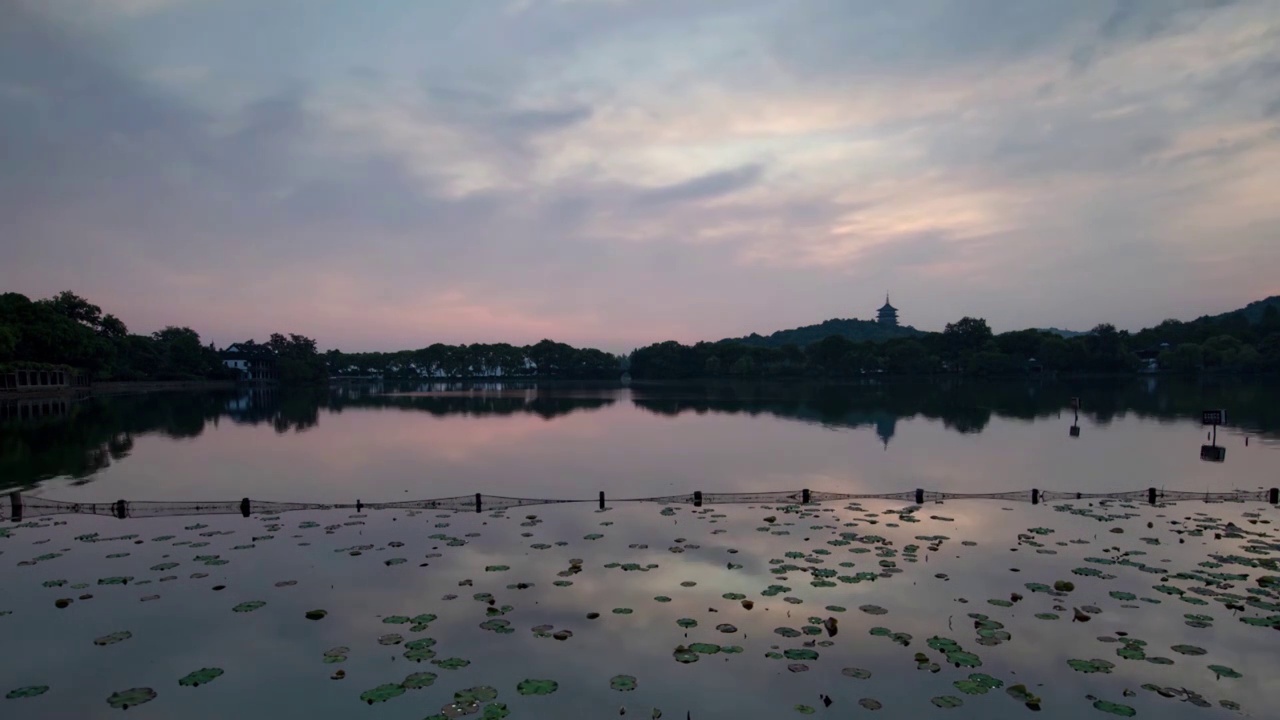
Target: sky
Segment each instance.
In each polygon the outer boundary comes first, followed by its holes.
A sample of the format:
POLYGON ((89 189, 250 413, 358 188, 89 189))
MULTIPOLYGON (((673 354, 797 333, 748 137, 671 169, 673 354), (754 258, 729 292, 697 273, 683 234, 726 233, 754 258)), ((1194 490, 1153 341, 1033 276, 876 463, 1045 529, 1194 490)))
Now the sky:
POLYGON ((1280 0, 461 0, 0 0, 0 289, 42 298, 69 288, 122 318, 135 333, 186 324, 218 344, 285 331, 309 335, 324 349, 395 350, 444 343, 560 341, 621 352, 656 341, 718 339, 850 317, 869 319, 889 292, 903 323, 933 331, 965 315, 985 318, 996 331, 1038 327, 1085 329, 1104 321, 1129 329, 1231 310, 1280 291, 1280 0))

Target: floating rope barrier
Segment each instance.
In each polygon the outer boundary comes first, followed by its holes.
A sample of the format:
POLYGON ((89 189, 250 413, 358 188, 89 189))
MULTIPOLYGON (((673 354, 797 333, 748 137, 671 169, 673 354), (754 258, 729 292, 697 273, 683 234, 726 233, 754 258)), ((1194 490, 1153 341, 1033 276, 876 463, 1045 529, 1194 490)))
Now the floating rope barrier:
MULTIPOLYGON (((191 502, 135 501, 118 500, 110 503, 78 503, 23 495, 19 492, 9 493, 10 519, 16 523, 28 518, 73 514, 113 516, 120 519, 196 515, 237 514, 247 517, 253 514, 267 515, 306 510, 440 510, 454 512, 492 512, 527 506, 595 502, 602 509, 606 507, 606 495, 602 490, 595 499, 520 498, 479 493, 432 499, 379 503, 296 503, 255 500, 191 502)), ((959 493, 918 489, 904 492, 859 494, 802 490, 753 493, 705 493, 698 491, 686 494, 636 498, 611 498, 610 503, 686 504, 695 506, 730 504, 809 504, 840 501, 891 500, 920 504, 953 500, 995 500, 1038 504, 1077 500, 1128 502, 1144 502, 1152 505, 1188 501, 1217 502, 1265 502, 1274 505, 1280 504, 1280 489, 1254 491, 1196 492, 1148 488, 1143 490, 1108 493, 1095 493, 1031 490, 989 493, 959 493)))

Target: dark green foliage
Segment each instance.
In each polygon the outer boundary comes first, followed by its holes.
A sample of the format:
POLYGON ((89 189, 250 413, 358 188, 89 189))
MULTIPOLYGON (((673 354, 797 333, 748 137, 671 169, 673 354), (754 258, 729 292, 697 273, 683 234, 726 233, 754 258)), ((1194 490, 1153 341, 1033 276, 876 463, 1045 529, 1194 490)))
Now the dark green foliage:
MULTIPOLYGON (((122 321, 74 293, 65 290, 52 298, 33 301, 17 292, 0 295, 0 363, 37 363, 66 366, 88 374, 93 381, 232 380, 238 374, 225 366, 213 345, 204 345, 195 329, 170 326, 149 335, 130 334, 122 321)), ((314 384, 327 380, 327 371, 313 340, 302 336, 274 334, 266 345, 249 344, 277 364, 279 380, 287 384, 314 384)))
POLYGON ((1280 296, 1274 296, 1251 304, 1239 310, 1215 316, 1205 316, 1189 322, 1168 320, 1134 334, 1129 342, 1134 349, 1158 349, 1160 369, 1175 372, 1259 372, 1280 370, 1280 296))
MULTIPOLYGON (((510 377, 572 379, 617 379, 622 373, 621 358, 596 349, 578 348, 544 339, 533 345, 519 347, 504 343, 449 346, 437 343, 422 349, 383 353, 344 353, 334 349, 322 356, 331 376, 376 376, 399 379, 493 377, 510 377)), ((719 368, 712 368, 713 374, 719 374, 719 368)))
POLYGON ((856 342, 870 341, 874 342, 897 338, 910 338, 924 333, 908 326, 886 326, 871 320, 845 319, 829 319, 819 324, 778 331, 764 337, 754 333, 746 337, 726 339, 720 342, 735 343, 757 347, 778 348, 788 345, 807 346, 833 336, 856 342))
POLYGON ((638 349, 630 356, 630 373, 638 379, 686 379, 706 377, 802 377, 847 378, 870 375, 962 374, 980 376, 1013 376, 1046 373, 1075 374, 1125 374, 1137 372, 1151 359, 1162 373, 1280 371, 1280 295, 1235 312, 1185 323, 1170 320, 1132 335, 1109 324, 1099 324, 1090 331, 1066 337, 1051 331, 1029 329, 994 335, 984 319, 966 317, 947 325, 942 333, 927 333, 908 328, 884 328, 871 322, 838 320, 776 334, 686 346, 671 340, 638 349), (845 332, 844 322, 881 328, 882 334, 845 332), (803 346, 782 343, 778 338, 806 341, 803 346), (811 334, 825 328, 829 333, 821 338, 811 334))
POLYGON ((72 294, 64 292, 55 298, 33 302, 25 296, 15 293, 0 294, 0 359, 68 365, 92 371, 100 369, 109 362, 112 349, 107 338, 100 335, 94 323, 101 319, 101 310, 72 294))
MULTIPOLYGON (((404 378, 529 377, 567 379, 615 379, 626 368, 638 379, 801 377, 852 377, 873 374, 919 375, 944 373, 995 376, 1043 373, 1130 373, 1155 360, 1163 373, 1280 371, 1280 295, 1233 312, 1185 323, 1171 320, 1133 334, 1102 323, 1089 332, 1067 338, 1046 330, 1023 330, 994 335, 983 319, 966 317, 947 325, 942 333, 925 333, 909 327, 888 327, 869 321, 839 319, 777 333, 687 346, 671 340, 639 349, 626 358, 546 340, 522 348, 508 344, 435 345, 390 353, 318 353, 315 340, 299 335, 273 334, 265 345, 247 341, 239 345, 270 363, 282 384, 319 384, 334 375, 404 378)), ((0 294, 0 363, 27 362, 65 365, 87 373, 95 380, 167 380, 234 379, 237 373, 224 367, 214 347, 201 345, 199 334, 187 327, 168 327, 149 336, 129 334, 123 322, 73 293, 65 291, 50 299, 33 301, 17 293, 0 294)))
POLYGON ((274 332, 270 337, 266 347, 274 359, 277 376, 282 384, 307 385, 323 384, 327 381, 328 373, 324 359, 317 351, 315 341, 302 335, 291 334, 287 337, 274 332))

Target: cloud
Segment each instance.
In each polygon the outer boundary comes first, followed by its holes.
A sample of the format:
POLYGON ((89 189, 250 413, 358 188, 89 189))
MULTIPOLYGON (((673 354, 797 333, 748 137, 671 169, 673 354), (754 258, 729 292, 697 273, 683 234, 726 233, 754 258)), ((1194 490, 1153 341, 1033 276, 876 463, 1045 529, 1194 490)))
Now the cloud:
POLYGON ((592 114, 591 107, 577 106, 542 108, 513 108, 506 99, 479 91, 432 84, 425 88, 429 106, 455 122, 478 126, 488 132, 499 132, 504 131, 520 135, 528 135, 566 129, 587 120, 592 114))
POLYGON ((646 190, 639 194, 638 201, 644 205, 659 205, 710 199, 728 195, 756 184, 761 177, 763 169, 758 163, 732 169, 710 173, 674 184, 646 190))
POLYGON ((1125 38, 1149 39, 1171 30, 1179 21, 1186 22, 1186 15, 1198 11, 1209 11, 1233 5, 1235 0, 1116 0, 1113 9, 1099 28, 1099 35, 1105 40, 1115 40, 1125 38))
POLYGON ((0 3, 0 212, 6 219, 0 285, 38 296, 73 287, 141 329, 188 323, 220 342, 277 331, 305 331, 327 346, 414 347, 438 341, 557 339, 621 350, 656 340, 722 337, 871 313, 888 288, 912 325, 937 328, 961 314, 986 314, 993 325, 1129 326, 1229 309, 1274 291, 1280 213, 1268 199, 1280 150, 1280 22, 1267 2, 1022 3, 997 1, 923 0, 909 8, 870 2, 559 2, 432 4, 394 2, 359 21, 336 8, 315 8, 303 33, 283 8, 191 2, 175 10, 76 21, 81 4, 0 3), (1188 284, 1212 267, 1213 287, 1188 284))

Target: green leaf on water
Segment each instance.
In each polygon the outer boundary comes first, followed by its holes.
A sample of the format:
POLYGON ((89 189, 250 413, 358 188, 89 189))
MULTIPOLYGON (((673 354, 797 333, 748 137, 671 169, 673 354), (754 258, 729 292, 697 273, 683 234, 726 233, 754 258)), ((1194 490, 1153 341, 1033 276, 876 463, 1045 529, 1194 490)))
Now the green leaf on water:
POLYGON ((1017 701, 1025 703, 1027 707, 1033 710, 1039 710, 1041 701, 1039 697, 1030 692, 1024 684, 1016 684, 1006 689, 1006 693, 1017 701))
POLYGON ((371 705, 375 703, 384 702, 404 694, 407 690, 402 684, 396 683, 387 683, 363 692, 360 696, 360 700, 371 705))
POLYGON ((1078 659, 1070 659, 1066 662, 1073 670, 1087 674, 1100 673, 1105 673, 1109 674, 1115 666, 1114 664, 1105 660, 1097 659, 1088 660, 1078 659))
POLYGON ((1146 658, 1145 652, 1142 647, 1134 645, 1126 645, 1116 650, 1116 654, 1120 657, 1131 660, 1141 660, 1146 658))
POLYGON ((189 687, 197 687, 203 684, 206 684, 223 675, 224 671, 220 668, 212 667, 207 667, 189 673, 178 681, 180 686, 189 687))
POLYGON ((500 634, 511 634, 515 632, 510 626, 510 621, 500 618, 493 618, 479 624, 479 628, 500 634))
POLYGON ((415 672, 407 676, 401 684, 405 689, 420 689, 432 686, 437 678, 436 674, 429 672, 415 672))
POLYGON ((105 646, 119 643, 132 637, 132 633, 128 631, 119 631, 94 639, 93 644, 100 646, 105 646))
POLYGON ((6 692, 5 699, 19 699, 36 697, 45 693, 50 689, 48 685, 35 685, 22 687, 6 692))
POLYGON ((476 686, 455 692, 454 697, 454 702, 460 704, 475 704, 484 703, 495 699, 498 695, 498 690, 490 686, 476 686))
POLYGON ((690 664, 698 661, 700 657, 699 653, 691 648, 687 648, 683 646, 678 646, 673 652, 673 658, 678 662, 682 664, 690 664))
POLYGON ((625 692, 634 690, 637 686, 637 681, 635 677, 627 675, 617 675, 610 679, 610 688, 616 691, 623 691, 625 692))
POLYGON ((1136 710, 1132 707, 1105 700, 1099 699, 1094 701, 1093 706, 1096 710, 1123 717, 1132 717, 1136 715, 1136 710))
POLYGON ((527 696, 540 696, 552 694, 558 689, 558 684, 555 680, 539 679, 525 679, 518 683, 517 688, 518 695, 527 696))
POLYGON ((134 688, 122 691, 112 693, 107 699, 107 703, 112 707, 118 709, 126 709, 149 702, 154 699, 157 695, 156 691, 150 688, 134 688))
POLYGON ((783 656, 789 660, 817 660, 819 655, 816 651, 806 648, 795 648, 793 649, 788 649, 783 652, 783 656))

